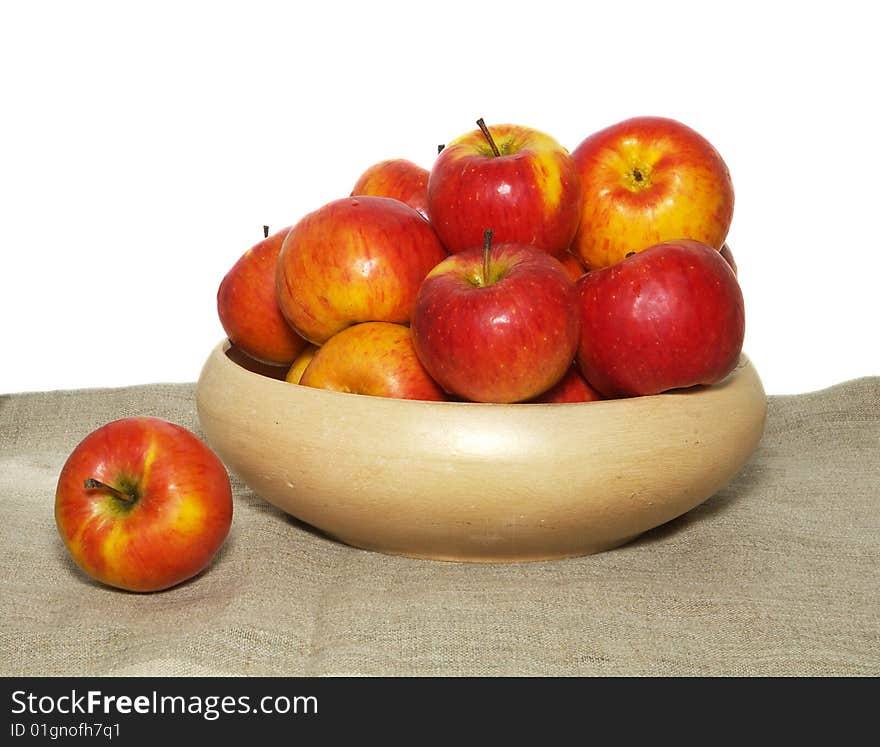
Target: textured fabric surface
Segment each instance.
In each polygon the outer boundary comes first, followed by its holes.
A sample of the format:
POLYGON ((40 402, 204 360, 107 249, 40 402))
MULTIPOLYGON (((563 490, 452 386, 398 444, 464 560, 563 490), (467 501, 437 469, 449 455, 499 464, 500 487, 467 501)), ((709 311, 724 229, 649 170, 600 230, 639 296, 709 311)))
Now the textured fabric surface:
POLYGON ((130 415, 156 415, 199 433, 193 385, 169 385, 0 396, 0 675, 283 675, 479 675, 880 675, 880 378, 865 378, 806 395, 771 397, 764 440, 750 462, 729 486, 692 511, 618 549, 588 557, 541 563, 482 565, 413 560, 357 550, 332 541, 266 504, 234 477, 235 514, 231 535, 208 572, 162 594, 137 595, 106 588, 83 577, 68 557, 54 526, 53 505, 56 481, 67 455, 84 436, 107 421, 130 415))

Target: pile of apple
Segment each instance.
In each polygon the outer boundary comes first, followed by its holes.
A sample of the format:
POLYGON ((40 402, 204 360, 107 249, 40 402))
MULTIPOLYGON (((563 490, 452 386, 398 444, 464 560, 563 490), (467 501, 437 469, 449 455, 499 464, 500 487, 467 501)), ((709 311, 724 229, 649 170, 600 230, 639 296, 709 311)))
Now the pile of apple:
MULTIPOLYGON (((374 165, 358 179, 351 196, 325 205, 249 249, 222 280, 218 294, 218 313, 236 356, 260 370, 300 385, 397 398, 491 402, 573 402, 642 395, 720 381, 736 366, 744 337, 744 307, 733 261, 725 241, 732 216, 734 195, 728 170, 717 151, 695 131, 670 119, 639 117, 589 135, 571 154, 550 136, 523 126, 480 126, 441 149, 430 172, 399 158, 374 165)), ((106 424, 87 436, 72 452, 60 473, 55 500, 56 526, 72 558, 86 574, 112 586, 140 592, 170 588, 204 571, 226 539, 232 520, 232 491, 223 463, 198 437, 181 427, 155 418, 129 417, 106 424)))
POLYGON ((571 402, 644 395, 720 381, 736 366, 744 336, 744 306, 733 260, 726 243, 735 200, 729 172, 717 150, 701 135, 675 120, 654 117, 628 119, 589 136, 570 152, 547 134, 525 126, 485 124, 441 147, 430 172, 403 158, 384 161, 369 168, 356 182, 351 195, 323 206, 249 249, 221 281, 218 293, 219 319, 233 347, 257 362, 283 368, 285 379, 295 384, 363 394, 423 400, 461 400, 481 402, 571 402))

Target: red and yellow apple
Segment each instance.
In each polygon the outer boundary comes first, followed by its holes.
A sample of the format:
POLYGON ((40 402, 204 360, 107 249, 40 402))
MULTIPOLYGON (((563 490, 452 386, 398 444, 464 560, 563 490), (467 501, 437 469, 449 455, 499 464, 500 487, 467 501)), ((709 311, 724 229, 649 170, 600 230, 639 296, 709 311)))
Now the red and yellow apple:
POLYGON ((416 299, 412 320, 412 329, 416 352, 428 372, 446 391, 469 400, 483 402, 518 402, 539 395, 560 381, 571 365, 578 342, 579 320, 576 311, 574 285, 557 259, 529 245, 500 242, 489 249, 485 248, 453 254, 434 268, 424 281, 416 299))
POLYGON ((290 383, 300 383, 302 375, 319 348, 309 342, 293 362, 285 375, 285 380, 290 383))
POLYGON ((301 385, 351 393, 406 399, 437 401, 446 399, 445 393, 428 375, 415 353, 410 328, 404 325, 385 322, 365 322, 348 327, 333 336, 316 351, 300 380, 301 385))
POLYGON ((624 259, 628 254, 641 251, 657 243, 684 238, 701 241, 718 250, 722 247, 731 223, 734 204, 734 191, 728 168, 717 150, 700 134, 678 121, 657 117, 636 117, 613 125, 587 137, 571 153, 580 177, 584 195, 579 227, 571 249, 589 269, 607 267, 624 259))
POLYGON ((429 171, 406 159, 398 158, 381 161, 371 166, 358 178, 350 196, 366 195, 395 198, 416 209, 424 218, 428 220, 427 203, 427 187, 429 171))
POLYGON ((570 252, 566 251, 559 258, 561 263, 570 279, 575 282, 587 271, 581 260, 570 252))
POLYGON ((258 361, 273 365, 289 365, 306 344, 305 340, 292 329, 283 316, 276 299, 276 264, 289 227, 270 235, 246 251, 233 266, 220 283, 217 295, 217 308, 221 324, 230 341, 237 347, 258 361))
POLYGON ((70 454, 60 474, 55 497, 55 515, 58 531, 73 560, 86 574, 108 585, 132 591, 147 592, 169 588, 195 576, 208 566, 229 533, 233 512, 232 493, 226 469, 217 456, 194 434, 178 425, 154 417, 130 417, 108 423, 89 434, 70 454))
POLYGON ((418 288, 429 271, 448 255, 432 227, 415 209, 393 198, 359 195, 334 201, 305 216, 289 232, 280 252, 276 278, 277 298, 283 315, 299 334, 319 346, 345 327, 365 321, 409 322, 418 288))
POLYGON ((577 355, 580 371, 591 385, 607 398, 656 394, 670 389, 717 383, 733 370, 739 358, 743 342, 745 318, 742 293, 732 269, 716 249, 706 244, 691 240, 678 240, 653 246, 610 267, 586 273, 576 284, 581 318, 581 335, 577 355))
POLYGON ((549 135, 529 127, 507 124, 486 127, 480 119, 481 128, 456 138, 440 152, 431 170, 428 185, 428 210, 432 224, 444 245, 452 253, 482 247, 483 230, 492 229, 496 242, 529 244, 557 257, 567 250, 575 234, 583 205, 581 185, 576 166, 567 150, 549 135))
POLYGON ((554 386, 540 395, 527 401, 531 403, 568 403, 598 401, 605 398, 594 389, 578 371, 576 366, 572 366, 564 377, 554 386))

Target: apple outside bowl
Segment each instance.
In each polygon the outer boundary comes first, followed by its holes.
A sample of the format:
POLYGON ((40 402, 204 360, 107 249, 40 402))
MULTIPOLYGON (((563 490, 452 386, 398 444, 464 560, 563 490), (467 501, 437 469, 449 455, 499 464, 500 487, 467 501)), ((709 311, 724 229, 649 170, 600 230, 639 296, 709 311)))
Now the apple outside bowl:
POLYGON ((385 553, 440 560, 486 562, 535 561, 590 554, 611 549, 690 510, 724 487, 744 465, 762 437, 767 402, 759 375, 744 355, 735 370, 721 383, 645 397, 572 404, 522 404, 506 405, 402 400, 328 391, 292 384, 248 369, 224 340, 208 356, 197 385, 197 415, 210 447, 258 496, 346 545, 385 553))

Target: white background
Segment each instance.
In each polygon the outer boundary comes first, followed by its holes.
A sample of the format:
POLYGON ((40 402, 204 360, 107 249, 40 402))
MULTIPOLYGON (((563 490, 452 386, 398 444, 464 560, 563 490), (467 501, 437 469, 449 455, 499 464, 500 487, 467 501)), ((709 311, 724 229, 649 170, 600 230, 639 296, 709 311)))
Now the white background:
POLYGON ((304 3, 79 2, 3 2, 0 6, 0 333, 0 393, 195 380, 210 349, 223 337, 214 302, 219 281, 241 253, 262 237, 262 224, 278 229, 334 198, 346 196, 364 168, 387 157, 406 157, 430 168, 438 145, 474 127, 475 118, 529 125, 550 133, 571 150, 589 133, 632 115, 652 114, 678 118, 704 134, 724 156, 733 176, 737 200, 729 241, 739 266, 747 313, 746 351, 753 359, 769 393, 797 393, 880 372, 878 312, 880 169, 876 31, 867 3, 772 3, 625 2, 596 5, 570 2, 450 2, 427 7, 413 2, 304 3))

